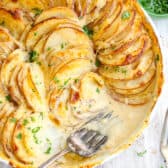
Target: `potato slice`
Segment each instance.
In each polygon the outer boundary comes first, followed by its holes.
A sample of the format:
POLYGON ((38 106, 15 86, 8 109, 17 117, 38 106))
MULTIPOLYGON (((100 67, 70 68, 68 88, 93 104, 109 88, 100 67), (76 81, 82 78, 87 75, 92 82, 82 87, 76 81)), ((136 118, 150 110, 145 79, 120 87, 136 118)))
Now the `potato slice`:
POLYGON ((54 74, 60 67, 64 66, 64 65, 72 60, 80 58, 88 59, 92 62, 94 63, 95 59, 95 56, 92 50, 93 49, 88 49, 87 46, 81 45, 74 48, 70 48, 62 51, 57 52, 54 51, 48 55, 46 59, 48 64, 46 69, 46 73, 50 72, 49 75, 49 79, 53 79, 54 74))
POLYGON ((21 92, 24 96, 28 105, 35 111, 41 111, 45 110, 48 111, 47 108, 45 97, 45 90, 43 74, 40 68, 37 64, 33 63, 32 64, 28 64, 24 66, 22 70, 19 72, 18 77, 18 81, 19 87, 21 92))
POLYGON ((72 25, 70 26, 76 25, 76 22, 68 19, 60 19, 56 18, 53 18, 46 20, 42 22, 41 22, 33 27, 29 32, 27 35, 26 40, 26 45, 27 49, 32 49, 39 39, 45 34, 46 34, 59 27, 65 27, 67 25, 72 25))
POLYGON ((51 87, 53 85, 57 87, 57 89, 60 89, 69 87, 71 83, 73 83, 75 79, 79 77, 83 74, 84 74, 89 71, 93 70, 95 68, 94 64, 91 63, 90 60, 86 59, 79 58, 77 59, 71 60, 71 61, 67 63, 56 71, 53 77, 53 79, 50 84, 51 87), (58 81, 54 80, 57 79, 58 81))
POLYGON ((149 102, 154 95, 153 96, 153 92, 155 85, 155 78, 154 78, 150 85, 143 91, 137 94, 133 95, 121 95, 116 93, 115 90, 111 90, 111 95, 115 100, 120 102, 123 103, 130 105, 141 105, 149 102))
POLYGON ((132 63, 138 59, 143 55, 145 50, 146 50, 147 43, 150 43, 150 40, 148 36, 146 35, 141 35, 141 36, 131 41, 126 44, 124 44, 119 49, 112 51, 111 52, 106 54, 106 51, 102 54, 98 56, 98 57, 101 62, 101 63, 112 66, 117 66, 126 65, 132 63))
POLYGON ((23 31, 24 31, 25 25, 25 23, 19 18, 15 18, 10 12, 3 8, 1 8, 0 11, 0 22, 3 27, 7 28, 14 37, 18 39, 23 31))
POLYGON ((18 87, 18 83, 17 78, 19 71, 23 68, 24 64, 20 64, 18 65, 14 68, 13 72, 9 81, 8 90, 12 99, 13 100, 18 104, 20 104, 25 103, 25 99, 23 95, 21 94, 19 89, 18 87))
POLYGON ((13 157, 14 153, 13 152, 12 143, 12 139, 13 133, 17 120, 23 116, 24 114, 25 116, 25 108, 21 107, 19 108, 15 111, 11 112, 6 121, 3 127, 2 131, 2 135, 1 140, 3 149, 5 153, 8 157, 13 157))
POLYGON ((78 18, 75 12, 72 10, 66 7, 53 7, 55 8, 51 8, 47 10, 46 10, 39 15, 35 21, 34 25, 35 24, 37 24, 45 20, 47 20, 53 18, 53 17, 65 19, 70 19, 76 21, 78 21, 78 18))
POLYGON ((64 50, 72 46, 74 47, 80 45, 85 45, 89 47, 92 47, 92 43, 88 37, 83 32, 73 28, 57 28, 59 29, 56 29, 52 32, 51 32, 46 40, 44 47, 44 52, 48 51, 48 49, 60 50, 64 50))
MULTIPOLYGON (((7 7, 11 9, 14 8, 22 8, 30 10, 35 9, 33 8, 43 9, 48 6, 44 6, 44 5, 41 0, 19 0, 15 1, 7 0, 2 0, 2 4, 7 7)), ((46 5, 46 2, 45 3, 46 5)))
POLYGON ((25 61, 27 56, 26 52, 23 51, 19 49, 17 50, 16 50, 9 55, 7 59, 6 59, 2 65, 0 75, 1 81, 4 86, 7 87, 9 83, 9 81, 11 77, 13 69, 20 63, 24 61, 24 59, 25 61))
POLYGON ((72 86, 72 89, 70 102, 71 108, 72 114, 73 114, 75 118, 81 119, 85 119, 96 113, 100 111, 108 110, 108 105, 110 100, 110 96, 108 96, 108 95, 105 88, 103 79, 98 75, 97 74, 92 72, 87 72, 79 82, 79 89, 76 89, 76 86, 74 90, 72 86), (79 94, 78 98, 77 95, 77 94, 79 94))
POLYGON ((151 65, 153 61, 153 51, 151 50, 147 50, 137 61, 131 64, 123 66, 111 66, 101 65, 101 67, 99 69, 99 73, 105 77, 107 78, 119 80, 125 80, 134 79, 140 77, 148 70, 151 65))
POLYGON ((94 28, 94 26, 98 26, 99 25, 103 22, 113 13, 114 13, 115 8, 117 4, 116 1, 112 0, 108 1, 107 1, 105 6, 101 9, 99 13, 99 17, 89 24, 89 27, 94 28))
POLYGON ((49 158, 54 154, 60 151, 61 146, 65 145, 66 136, 65 136, 63 131, 59 130, 49 119, 44 113, 36 113, 32 114, 28 117, 24 117, 22 118, 18 121, 13 134, 13 139, 12 143, 14 148, 18 147, 16 152, 15 150, 15 154, 18 159, 24 163, 32 163, 29 161, 33 161, 33 167, 37 167, 49 158), (19 136, 17 135, 22 135, 21 138, 16 138, 19 136), (32 155, 30 154, 30 150, 34 154, 32 155))
POLYGON ((105 31, 107 28, 111 29, 112 32, 110 33, 112 34, 117 31, 118 21, 115 25, 115 27, 113 24, 119 16, 120 16, 123 9, 123 4, 121 3, 117 3, 116 8, 112 15, 107 19, 102 22, 102 24, 95 26, 93 30, 94 30, 93 39, 95 41, 100 40, 102 35, 103 35, 105 31), (109 28, 111 27, 112 24, 113 26, 113 28, 109 28))
POLYGON ((107 79, 106 81, 108 84, 109 85, 114 88, 117 89, 125 90, 129 90, 136 89, 145 85, 151 81, 155 75, 156 71, 156 67, 154 61, 151 66, 147 72, 142 76, 139 78, 138 78, 131 80, 127 80, 123 81, 121 80, 117 80, 107 79))

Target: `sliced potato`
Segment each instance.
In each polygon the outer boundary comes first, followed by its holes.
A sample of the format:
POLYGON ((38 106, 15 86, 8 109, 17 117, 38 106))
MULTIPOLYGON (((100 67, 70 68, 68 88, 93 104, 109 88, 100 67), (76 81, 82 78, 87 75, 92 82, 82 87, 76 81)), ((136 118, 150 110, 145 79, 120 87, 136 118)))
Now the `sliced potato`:
POLYGON ((44 47, 44 52, 48 51, 48 49, 61 50, 65 50, 67 48, 80 45, 85 45, 89 47, 92 47, 92 43, 88 37, 83 32, 73 28, 59 28, 57 29, 56 29, 52 32, 51 32, 46 40, 44 47))
POLYGON ((72 60, 80 58, 86 59, 90 59, 90 61, 94 63, 95 59, 95 56, 92 50, 87 48, 87 47, 82 45, 74 48, 70 48, 62 51, 56 52, 55 51, 49 54, 46 59, 48 64, 47 66, 48 66, 46 70, 47 70, 46 73, 51 72, 47 75, 49 75, 49 79, 53 79, 54 73, 60 68, 72 60))
POLYGON ((104 20, 102 24, 95 26, 94 31, 93 40, 95 41, 100 40, 102 36, 107 28, 111 29, 111 32, 110 34, 112 34, 117 31, 117 29, 119 22, 116 22, 114 26, 114 23, 119 16, 120 16, 123 9, 123 4, 119 3, 117 3, 115 11, 113 13, 108 19, 104 20), (113 27, 111 28, 110 27, 113 25, 113 27))
POLYGON ((63 131, 59 130, 52 122, 45 113, 35 113, 28 116, 26 116, 22 117, 17 123, 13 134, 13 141, 12 145, 17 148, 17 152, 16 150, 15 154, 18 159, 19 160, 24 163, 32 163, 29 161, 33 161, 33 167, 37 167, 52 156, 59 151, 60 151, 61 146, 65 145, 66 139, 63 131), (17 138, 19 134, 23 135, 21 139, 17 138))
POLYGON ((101 65, 101 67, 99 69, 99 73, 105 77, 107 78, 119 80, 125 80, 134 79, 140 77, 148 70, 151 65, 153 61, 153 51, 151 50, 147 50, 137 61, 131 64, 123 66, 111 66, 101 65))
POLYGON ((127 80, 123 81, 121 80, 117 80, 107 79, 107 81, 105 82, 109 83, 107 84, 114 88, 124 90, 129 90, 136 89, 142 86, 143 86, 151 81, 155 75, 156 69, 155 65, 153 62, 151 66, 149 69, 144 75, 139 78, 138 78, 131 80, 127 80))
POLYGON ((18 77, 18 82, 20 90, 24 96, 28 105, 35 111, 41 111, 45 110, 48 111, 47 108, 45 97, 45 88, 44 83, 43 74, 41 70, 37 64, 33 63, 32 64, 28 64, 24 66, 22 70, 19 72, 18 77))
POLYGON ((141 35, 141 36, 131 41, 126 44, 125 44, 118 49, 113 51, 113 50, 109 53, 108 53, 109 51, 108 50, 106 55, 106 51, 102 54, 98 56, 99 60, 104 64, 113 66, 117 66, 126 65, 131 63, 135 61, 140 57, 141 57, 146 49, 147 43, 151 43, 148 41, 150 41, 149 37, 146 35, 141 35))
POLYGON ((24 31, 25 25, 25 23, 23 22, 24 21, 18 18, 15 18, 10 12, 3 8, 0 8, 0 22, 3 27, 7 28, 14 37, 18 39, 23 31, 24 31))
POLYGON ((22 107, 18 109, 17 110, 12 112, 8 117, 3 127, 2 132, 2 138, 1 136, 2 146, 4 151, 8 157, 13 157, 13 152, 12 143, 12 139, 13 133, 17 120, 25 114, 25 109, 23 109, 22 107))
POLYGON ((25 60, 26 60, 27 55, 26 52, 23 51, 19 49, 17 50, 16 50, 9 55, 7 59, 6 59, 2 65, 1 72, 0 71, 1 80, 2 84, 6 87, 8 86, 10 78, 11 78, 11 75, 13 70, 17 65, 25 60))
POLYGON ((71 61, 67 63, 56 71, 54 75, 50 85, 56 85, 58 89, 61 88, 66 88, 77 78, 89 71, 93 70, 95 68, 93 64, 87 59, 78 58, 78 59, 71 60, 71 61), (60 82, 55 82, 56 77, 59 81, 60 82))
POLYGON ((69 25, 71 27, 74 25, 76 25, 76 22, 68 19, 60 19, 56 18, 52 18, 47 20, 46 20, 42 22, 41 22, 33 27, 29 32, 27 35, 26 40, 26 45, 27 49, 32 49, 33 47, 41 37, 45 34, 46 34, 59 27, 64 27, 69 25))
POLYGON ((18 83, 17 78, 19 72, 22 68, 24 65, 25 64, 20 64, 16 66, 13 71, 11 77, 9 81, 8 90, 12 99, 13 100, 18 104, 20 104, 25 103, 25 99, 24 97, 20 92, 20 91, 18 87, 18 83))
POLYGON ((149 102, 154 95, 153 94, 153 90, 155 86, 155 79, 153 79, 153 81, 151 83, 145 90, 138 94, 132 95, 121 95, 116 93, 115 90, 111 90, 111 95, 115 100, 120 102, 123 103, 130 105, 141 105, 149 102))
POLYGON ((47 20, 51 18, 52 18, 56 17, 54 18, 70 19, 76 21, 78 21, 78 18, 75 12, 72 10, 66 7, 53 7, 55 8, 50 8, 47 10, 46 10, 39 15, 35 21, 35 24, 37 24, 45 20, 47 20))
POLYGON ((99 17, 89 24, 89 27, 93 28, 94 26, 98 26, 99 25, 107 19, 114 11, 117 4, 117 2, 113 0, 109 0, 111 1, 107 1, 105 6, 100 10, 99 17))

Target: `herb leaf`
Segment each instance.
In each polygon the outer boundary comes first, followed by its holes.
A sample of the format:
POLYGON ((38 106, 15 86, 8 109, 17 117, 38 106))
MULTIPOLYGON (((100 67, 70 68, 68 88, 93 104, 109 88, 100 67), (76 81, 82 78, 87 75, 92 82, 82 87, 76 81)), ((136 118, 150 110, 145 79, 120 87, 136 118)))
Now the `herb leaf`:
POLYGON ((121 17, 123 19, 121 20, 126 20, 130 18, 131 15, 129 11, 124 11, 121 17))
POLYGON ((29 61, 31 62, 35 62, 37 58, 38 54, 36 51, 33 50, 29 52, 29 61))
POLYGON ((44 11, 42 9, 38 8, 33 8, 32 11, 34 12, 35 16, 41 15, 40 14, 44 11))
POLYGON ((10 102, 11 101, 11 97, 12 96, 8 95, 4 98, 6 98, 6 100, 10 102))
POLYGON ((142 157, 147 153, 147 150, 146 150, 142 152, 137 152, 137 156, 142 157))
POLYGON ((22 134, 20 133, 15 137, 18 139, 22 139, 22 134))
POLYGON ((42 128, 40 127, 36 127, 32 129, 32 133, 36 133, 42 128))
POLYGON ((93 35, 93 30, 90 30, 86 25, 82 27, 84 28, 83 29, 84 33, 90 37, 94 36, 93 35))

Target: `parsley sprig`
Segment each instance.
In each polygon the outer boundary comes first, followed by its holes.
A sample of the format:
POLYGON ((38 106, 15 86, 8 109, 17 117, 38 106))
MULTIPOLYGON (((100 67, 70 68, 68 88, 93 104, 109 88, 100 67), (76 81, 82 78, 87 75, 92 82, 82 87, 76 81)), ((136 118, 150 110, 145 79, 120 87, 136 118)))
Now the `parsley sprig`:
POLYGON ((168 1, 166 0, 139 0, 139 1, 146 10, 152 13, 161 15, 166 14, 168 14, 168 1))

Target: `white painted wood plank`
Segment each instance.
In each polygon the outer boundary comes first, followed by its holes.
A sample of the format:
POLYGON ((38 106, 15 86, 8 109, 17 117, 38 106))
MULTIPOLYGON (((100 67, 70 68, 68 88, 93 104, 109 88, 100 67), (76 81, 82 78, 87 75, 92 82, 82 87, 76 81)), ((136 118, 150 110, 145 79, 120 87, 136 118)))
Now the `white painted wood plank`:
POLYGON ((152 18, 157 28, 159 33, 162 38, 162 42, 164 47, 164 58, 166 66, 165 84, 163 92, 152 114, 150 124, 143 134, 130 148, 123 152, 119 155, 107 162, 103 165, 98 168, 160 168, 165 167, 163 159, 160 153, 160 138, 164 117, 166 110, 168 107, 168 18, 160 19, 162 18, 152 18), (148 152, 142 157, 137 156, 137 152, 142 152, 146 150, 148 152))

